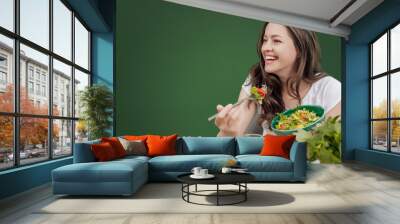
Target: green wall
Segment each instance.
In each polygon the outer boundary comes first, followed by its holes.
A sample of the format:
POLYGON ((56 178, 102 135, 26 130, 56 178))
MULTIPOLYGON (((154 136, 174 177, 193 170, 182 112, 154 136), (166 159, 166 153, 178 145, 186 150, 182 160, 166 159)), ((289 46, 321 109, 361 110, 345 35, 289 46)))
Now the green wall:
MULTIPOLYGON (((218 103, 223 104, 235 102, 238 96, 240 88, 248 73, 250 66, 257 62, 256 43, 263 24, 262 22, 157 0, 140 1, 118 0, 117 5, 116 30, 116 75, 115 80, 116 108, 116 134, 159 134, 163 135, 177 133, 182 136, 215 136, 218 130, 212 122, 207 122, 207 117, 213 114, 218 103)), ((323 56, 322 62, 325 70, 336 77, 340 77, 341 65, 341 38, 324 35, 319 35, 323 56)))

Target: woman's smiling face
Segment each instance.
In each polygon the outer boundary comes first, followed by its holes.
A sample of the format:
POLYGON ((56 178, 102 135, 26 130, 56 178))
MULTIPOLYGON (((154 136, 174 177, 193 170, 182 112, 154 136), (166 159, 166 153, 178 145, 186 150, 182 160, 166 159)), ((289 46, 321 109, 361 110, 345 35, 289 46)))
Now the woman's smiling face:
POLYGON ((265 64, 264 68, 266 72, 275 74, 282 78, 287 75, 291 72, 293 68, 297 58, 297 51, 292 39, 286 27, 282 25, 271 23, 269 23, 265 29, 263 43, 261 47, 261 51, 264 59, 265 64))

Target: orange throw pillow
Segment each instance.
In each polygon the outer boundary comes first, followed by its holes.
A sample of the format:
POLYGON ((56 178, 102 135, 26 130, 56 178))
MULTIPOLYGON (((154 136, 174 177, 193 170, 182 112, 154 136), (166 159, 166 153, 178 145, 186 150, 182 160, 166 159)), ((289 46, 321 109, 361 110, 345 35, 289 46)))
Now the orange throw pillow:
POLYGON ((93 144, 91 145, 91 149, 96 159, 96 160, 101 162, 103 161, 107 161, 112 160, 117 158, 117 157, 113 148, 111 144, 107 142, 103 142, 98 144, 93 144))
POLYGON ((280 136, 271 135, 268 135, 264 136, 264 142, 263 147, 260 153, 260 155, 265 156, 278 156, 283 157, 289 159, 290 157, 290 149, 292 145, 296 138, 296 136, 294 135, 280 136))
POLYGON ((126 151, 123 147, 118 138, 114 137, 103 137, 101 140, 101 142, 106 142, 110 143, 110 144, 114 150, 117 157, 118 158, 125 157, 126 155, 126 151))
POLYGON ((176 146, 177 134, 173 134, 175 135, 166 136, 150 135, 148 135, 147 140, 148 152, 148 156, 155 157, 153 156, 170 155, 175 155, 176 153, 176 146))

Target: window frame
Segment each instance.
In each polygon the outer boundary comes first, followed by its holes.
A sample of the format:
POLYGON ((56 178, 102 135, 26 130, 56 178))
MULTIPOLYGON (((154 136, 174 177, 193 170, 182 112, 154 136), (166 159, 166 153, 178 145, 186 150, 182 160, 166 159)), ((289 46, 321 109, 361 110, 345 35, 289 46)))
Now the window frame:
POLYGON ((400 67, 391 69, 391 30, 397 26, 400 26, 400 19, 386 29, 370 42, 368 43, 369 61, 369 118, 369 148, 370 150, 382 152, 394 154, 400 154, 400 152, 393 152, 392 149, 392 134, 391 136, 392 129, 391 125, 392 121, 400 121, 400 117, 392 117, 392 111, 391 86, 391 82, 392 76, 399 72, 400 72, 400 67), (386 77, 387 95, 387 113, 386 118, 373 118, 373 82, 374 80, 382 77, 386 77), (387 33, 387 64, 386 71, 382 73, 376 74, 374 77, 373 70, 373 44, 378 40, 385 35, 387 33), (387 134, 386 143, 386 151, 374 148, 374 143, 373 122, 376 121, 387 121, 386 128, 387 126, 386 136, 387 134))
MULTIPOLYGON (((72 8, 65 0, 59 0, 71 13, 70 24, 71 22, 71 59, 68 59, 54 52, 53 26, 54 22, 53 13, 53 0, 48 0, 49 6, 49 47, 48 49, 27 39, 20 35, 20 0, 13 0, 14 19, 14 30, 12 31, 0 26, 0 35, 13 39, 13 54, 12 73, 14 81, 14 107, 13 112, 4 112, 0 111, 0 116, 9 117, 13 118, 13 153, 14 157, 13 166, 10 167, 0 168, 0 172, 17 168, 73 156, 75 139, 75 130, 76 122, 80 118, 75 116, 75 109, 73 106, 70 116, 59 116, 53 115, 53 64, 53 59, 72 67, 71 72, 72 95, 71 104, 74 105, 75 101, 75 69, 87 74, 89 78, 88 86, 92 85, 92 59, 91 55, 92 43, 91 44, 92 31, 80 16, 72 8), (20 45, 22 44, 48 56, 49 60, 48 66, 47 83, 45 86, 45 94, 48 98, 47 102, 49 110, 46 115, 21 113, 20 108, 20 87, 21 83, 20 76, 20 45), (20 118, 43 118, 47 119, 48 125, 47 147, 48 155, 41 160, 36 162, 21 164, 20 157, 19 143, 20 139, 20 118), (54 150, 52 132, 53 134, 53 121, 60 120, 71 121, 71 153, 67 155, 57 156, 53 155, 54 150), (81 23, 88 32, 88 70, 75 63, 75 27, 74 22, 75 18, 81 23)), ((34 86, 34 92, 36 92, 35 85, 39 82, 42 86, 41 71, 39 74, 39 80, 36 80, 36 74, 37 68, 33 67, 33 78, 32 80, 28 71, 31 68, 28 62, 27 67, 26 82, 32 81, 34 86)), ((42 94, 37 95, 42 97, 42 94)))

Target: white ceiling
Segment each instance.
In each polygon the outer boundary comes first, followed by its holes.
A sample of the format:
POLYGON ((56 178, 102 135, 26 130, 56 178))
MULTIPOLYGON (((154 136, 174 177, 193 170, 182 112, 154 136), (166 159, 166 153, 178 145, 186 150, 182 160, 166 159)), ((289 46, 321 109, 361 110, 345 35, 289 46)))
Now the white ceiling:
POLYGON ((253 0, 249 1, 237 0, 227 0, 225 1, 239 3, 251 5, 262 8, 269 9, 279 10, 280 11, 298 15, 303 16, 326 20, 328 21, 348 3, 351 1, 349 0, 302 0, 298 1, 294 0, 253 0))
POLYGON ((341 36, 347 38, 351 31, 351 25, 353 24, 381 3, 384 0, 164 0, 166 1, 214 11, 263 21, 274 22, 282 24, 334 35, 341 36))

